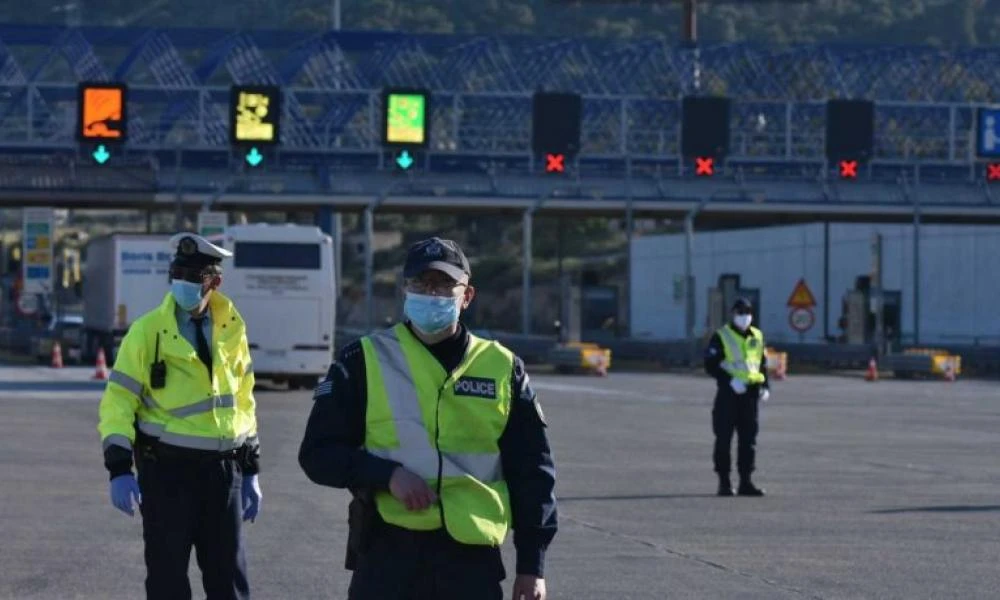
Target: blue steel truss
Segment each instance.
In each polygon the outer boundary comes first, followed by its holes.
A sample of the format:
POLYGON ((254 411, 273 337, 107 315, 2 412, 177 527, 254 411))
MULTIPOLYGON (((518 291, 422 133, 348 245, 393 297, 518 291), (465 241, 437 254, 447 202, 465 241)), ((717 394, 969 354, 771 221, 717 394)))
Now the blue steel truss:
POLYGON ((841 96, 917 102, 986 102, 994 100, 1000 85, 1000 47, 947 50, 932 47, 807 45, 774 47, 746 44, 713 45, 690 50, 651 40, 628 42, 594 39, 553 39, 516 36, 500 37, 362 32, 305 33, 281 31, 244 32, 206 29, 158 30, 96 27, 71 30, 55 27, 30 27, 0 24, 0 38, 6 45, 1 83, 14 83, 18 48, 58 48, 78 77, 109 77, 103 64, 124 50, 114 77, 133 76, 138 61, 152 73, 160 69, 175 70, 179 62, 196 82, 205 83, 223 65, 233 77, 265 77, 287 86, 345 90, 368 90, 390 85, 422 85, 437 90, 455 92, 530 92, 540 87, 568 89, 591 95, 647 95, 674 97, 695 91, 691 66, 699 65, 704 89, 752 100, 818 100, 841 96), (170 55, 172 66, 160 62, 161 51, 170 55))
POLYGON ((862 97, 877 100, 877 155, 880 159, 966 160, 975 104, 996 102, 1000 87, 1000 48, 946 50, 927 47, 807 45, 777 47, 743 44, 681 48, 656 40, 623 41, 521 37, 417 35, 371 32, 236 31, 205 29, 62 28, 58 27, 0 25, 0 104, 0 145, 73 145, 75 82, 118 80, 130 83, 130 145, 140 149, 187 148, 225 148, 228 143, 227 104, 230 84, 276 84, 285 87, 282 147, 306 151, 375 151, 379 142, 380 89, 389 86, 416 86, 432 89, 431 139, 433 151, 499 154, 529 152, 531 92, 542 89, 575 91, 584 95, 583 155, 671 156, 677 152, 678 97, 693 93, 725 94, 735 99, 732 129, 735 156, 784 160, 822 156, 823 100, 838 97, 862 97))

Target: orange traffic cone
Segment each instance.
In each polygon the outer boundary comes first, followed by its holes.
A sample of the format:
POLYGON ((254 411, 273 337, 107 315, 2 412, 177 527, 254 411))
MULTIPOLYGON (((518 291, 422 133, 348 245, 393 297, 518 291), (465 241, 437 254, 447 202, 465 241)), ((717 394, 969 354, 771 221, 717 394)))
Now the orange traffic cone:
POLYGON ((605 377, 607 376, 607 366, 606 362, 603 357, 602 357, 597 360, 595 371, 598 376, 605 377))
POLYGON ((775 379, 784 381, 787 377, 786 367, 785 360, 779 359, 777 367, 775 371, 775 379))
POLYGON ((62 357, 61 345, 59 341, 54 341, 51 354, 51 368, 64 368, 62 357))
POLYGON ((108 377, 108 372, 105 355, 103 348, 99 348, 96 363, 96 371, 93 377, 96 380, 106 380, 108 377))
POLYGON ((865 374, 865 381, 878 381, 878 376, 877 363, 873 356, 869 361, 867 370, 865 374))

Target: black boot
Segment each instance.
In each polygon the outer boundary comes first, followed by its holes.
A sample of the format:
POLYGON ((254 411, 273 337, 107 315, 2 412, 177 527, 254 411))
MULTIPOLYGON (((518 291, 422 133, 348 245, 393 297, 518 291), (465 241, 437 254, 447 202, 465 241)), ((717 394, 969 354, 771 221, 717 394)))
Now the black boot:
POLYGON ((719 484, 717 494, 719 496, 734 496, 734 491, 728 475, 719 474, 719 484))
POLYGON ((757 487, 752 483, 749 477, 745 478, 741 478, 740 484, 738 490, 738 495, 743 496, 761 497, 765 495, 765 490, 757 487))

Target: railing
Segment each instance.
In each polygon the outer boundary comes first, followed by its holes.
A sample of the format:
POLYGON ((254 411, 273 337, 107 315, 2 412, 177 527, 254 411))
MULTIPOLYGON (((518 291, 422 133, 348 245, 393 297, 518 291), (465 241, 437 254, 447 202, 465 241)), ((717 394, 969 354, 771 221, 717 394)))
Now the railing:
MULTIPOLYGON (((531 94, 450 93, 431 98, 430 150, 437 154, 482 154, 499 157, 527 157, 531 153, 531 94)), ((177 150, 226 150, 227 138, 208 134, 210 127, 227 120, 229 87, 181 87, 131 86, 128 106, 130 137, 127 148, 138 151, 177 150)), ((662 160, 677 156, 679 144, 680 105, 677 99, 660 100, 633 96, 589 96, 585 96, 580 158, 628 158, 638 160, 662 160)), ((281 151, 313 153, 376 153, 380 150, 381 90, 367 92, 286 88, 283 93, 297 102, 284 102, 283 123, 297 122, 299 135, 282 140, 281 151), (344 107, 331 118, 330 108, 340 101, 344 107)), ((977 105, 883 102, 876 105, 875 161, 968 164, 974 162, 972 135, 977 105)), ((775 162, 822 161, 824 152, 824 103, 818 102, 734 101, 731 119, 731 158, 775 162)), ((0 147, 7 149, 72 149, 76 147, 76 86, 60 84, 0 85, 0 147)))

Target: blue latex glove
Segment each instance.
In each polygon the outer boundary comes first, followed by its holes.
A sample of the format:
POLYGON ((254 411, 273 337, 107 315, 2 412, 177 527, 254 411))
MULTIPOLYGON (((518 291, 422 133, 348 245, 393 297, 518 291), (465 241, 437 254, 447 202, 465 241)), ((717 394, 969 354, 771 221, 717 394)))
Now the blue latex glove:
POLYGON ((141 505, 141 495, 139 487, 133 474, 130 473, 125 475, 121 475, 111 480, 109 485, 111 501, 114 506, 130 516, 134 516, 133 497, 136 505, 141 505))
POLYGON ((244 476, 242 483, 242 490, 243 520, 254 522, 258 514, 260 507, 262 498, 262 494, 258 480, 258 476, 256 474, 248 476, 244 476))

